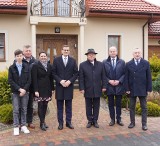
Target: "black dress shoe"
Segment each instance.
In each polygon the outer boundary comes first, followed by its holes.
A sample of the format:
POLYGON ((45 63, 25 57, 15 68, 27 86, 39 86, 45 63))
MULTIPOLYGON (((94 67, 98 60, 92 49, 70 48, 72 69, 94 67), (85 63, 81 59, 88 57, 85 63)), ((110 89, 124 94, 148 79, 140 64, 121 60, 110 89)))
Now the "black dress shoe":
POLYGON ((97 122, 94 122, 94 126, 95 128, 99 128, 99 126, 97 122))
POLYGON ((40 126, 41 130, 46 131, 46 128, 44 123, 40 123, 40 126))
POLYGON ((146 125, 143 125, 142 128, 142 130, 147 131, 145 130, 149 130, 148 129, 146 125))
POLYGON ((71 128, 69 129, 74 129, 73 125, 68 123, 66 123, 66 127, 71 128))
POLYGON ((130 126, 129 124, 128 128, 132 128, 135 127, 135 123, 130 123, 130 126))
POLYGON ((111 122, 110 121, 109 126, 113 126, 115 123, 114 119, 113 121, 112 119, 111 122))
POLYGON ((122 121, 117 121, 117 124, 121 126, 125 126, 124 125, 122 121))
POLYGON ((88 122, 86 126, 86 128, 92 128, 90 127, 94 124, 92 122, 88 122))
POLYGON ((58 130, 62 130, 63 128, 63 124, 59 124, 58 129, 58 130))

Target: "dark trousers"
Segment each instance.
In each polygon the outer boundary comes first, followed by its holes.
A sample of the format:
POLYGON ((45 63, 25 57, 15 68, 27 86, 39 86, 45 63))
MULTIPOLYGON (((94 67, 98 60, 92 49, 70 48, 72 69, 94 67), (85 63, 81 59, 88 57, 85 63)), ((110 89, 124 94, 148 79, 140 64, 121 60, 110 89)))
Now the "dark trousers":
POLYGON ((99 114, 100 102, 100 97, 96 98, 85 98, 86 110, 86 114, 88 122, 97 122, 99 114))
POLYGON ((44 123, 45 122, 45 118, 48 105, 48 101, 39 101, 38 104, 38 114, 40 121, 40 123, 44 123))
MULTIPOLYGON (((144 97, 139 97, 141 109, 142 109, 142 125, 146 125, 147 121, 147 104, 146 97, 142 96, 144 97)), ((137 97, 130 97, 130 119, 132 123, 135 123, 135 111, 136 101, 137 97)))
POLYGON ((122 95, 108 95, 108 107, 109 105, 110 118, 115 121, 115 111, 114 104, 116 107, 116 117, 117 121, 120 121, 121 119, 121 105, 122 95))
POLYGON ((64 108, 64 104, 65 102, 65 107, 66 119, 66 123, 71 124, 72 114, 72 99, 70 100, 57 100, 57 118, 59 123, 62 124, 63 124, 64 120, 63 122, 63 114, 64 108))
POLYGON ((29 97, 27 109, 27 123, 32 123, 33 119, 33 102, 34 94, 33 93, 29 93, 29 97))

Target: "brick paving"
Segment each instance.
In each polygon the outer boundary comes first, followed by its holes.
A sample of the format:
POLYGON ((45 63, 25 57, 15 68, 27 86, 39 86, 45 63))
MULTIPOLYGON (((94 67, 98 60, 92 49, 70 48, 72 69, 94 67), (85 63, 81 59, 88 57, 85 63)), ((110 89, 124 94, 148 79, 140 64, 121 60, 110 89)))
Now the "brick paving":
POLYGON ((116 145, 120 146, 122 145, 139 146, 138 144, 149 146, 156 146, 160 145, 160 118, 154 118, 148 117, 148 126, 149 130, 145 132, 141 129, 141 118, 136 116, 136 124, 135 128, 131 129, 127 129, 129 122, 129 116, 127 112, 122 112, 122 119, 125 125, 122 127, 116 124, 112 128, 108 124, 110 120, 108 111, 104 108, 100 108, 99 122, 100 127, 99 129, 92 127, 89 129, 86 128, 87 121, 85 113, 85 104, 84 97, 80 94, 78 90, 74 90, 73 109, 73 118, 72 122, 75 128, 72 130, 65 127, 64 124, 64 129, 60 131, 57 129, 58 125, 56 114, 56 103, 54 97, 51 103, 49 103, 49 107, 50 111, 46 118, 46 122, 49 128, 46 132, 39 129, 39 120, 37 120, 33 123, 36 125, 36 129, 32 130, 30 128, 31 134, 26 134, 20 133, 20 136, 13 136, 13 129, 8 129, 0 132, 0 146, 14 146, 12 145, 19 146, 52 146, 57 145, 61 146, 62 145, 69 146, 73 145, 74 146, 80 146, 97 145, 101 146, 110 145, 116 146, 116 145))

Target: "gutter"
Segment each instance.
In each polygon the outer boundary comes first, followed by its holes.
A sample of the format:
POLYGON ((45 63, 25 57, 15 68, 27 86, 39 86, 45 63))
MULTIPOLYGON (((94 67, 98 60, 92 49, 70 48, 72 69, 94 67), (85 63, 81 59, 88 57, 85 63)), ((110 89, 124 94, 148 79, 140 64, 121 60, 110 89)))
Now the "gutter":
POLYGON ((153 14, 151 14, 151 16, 143 26, 142 29, 142 35, 143 49, 143 57, 144 59, 145 49, 145 45, 144 32, 145 26, 150 22, 153 17, 153 14))

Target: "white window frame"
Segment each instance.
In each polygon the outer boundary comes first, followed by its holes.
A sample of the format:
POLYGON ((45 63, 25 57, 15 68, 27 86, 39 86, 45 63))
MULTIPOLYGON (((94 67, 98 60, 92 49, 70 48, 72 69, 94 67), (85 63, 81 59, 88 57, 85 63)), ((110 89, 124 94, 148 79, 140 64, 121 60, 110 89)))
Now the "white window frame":
POLYGON ((106 33, 106 52, 107 52, 105 57, 107 58, 109 56, 109 52, 108 49, 109 51, 108 44, 108 37, 111 35, 116 36, 120 36, 121 40, 120 38, 120 56, 118 57, 122 58, 126 57, 123 55, 125 55, 124 53, 124 49, 123 48, 124 44, 123 40, 124 36, 123 33, 106 33))
MULTIPOLYGON (((8 54, 9 54, 8 43, 8 31, 6 30, 0 30, 0 33, 4 33, 5 35, 5 52, 4 56, 5 54, 4 58, 5 58, 4 62, 7 62, 9 57, 8 54)), ((0 62, 2 62, 1 60, 0 62)))

